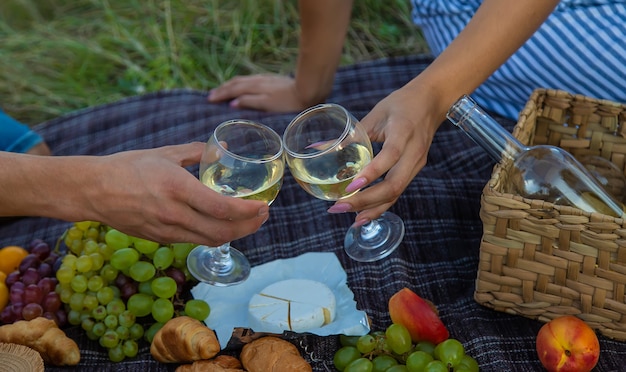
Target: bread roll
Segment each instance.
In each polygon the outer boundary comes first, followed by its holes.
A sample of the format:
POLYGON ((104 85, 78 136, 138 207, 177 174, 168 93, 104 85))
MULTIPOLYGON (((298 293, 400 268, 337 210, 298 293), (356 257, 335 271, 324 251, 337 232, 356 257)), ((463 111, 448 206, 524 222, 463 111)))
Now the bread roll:
POLYGON ((150 350, 153 357, 158 361, 164 363, 186 363, 204 359, 212 359, 220 350, 220 346, 214 331, 199 321, 190 317, 184 316, 180 316, 170 320, 155 334, 150 350))
POLYGON ((70 338, 66 336, 63 330, 59 329, 54 321, 43 317, 38 317, 29 321, 23 320, 18 321, 11 324, 7 324, 0 327, 0 342, 9 343, 13 343, 27 346, 37 351, 45 362, 56 366, 73 365, 79 364, 80 358, 80 351, 76 342, 70 338))
POLYGON ((295 371, 302 372, 312 371, 312 367, 300 354, 298 348, 289 342, 273 336, 269 336, 260 338, 249 343, 244 346, 240 355, 240 359, 245 369, 249 372, 291 372, 295 371))

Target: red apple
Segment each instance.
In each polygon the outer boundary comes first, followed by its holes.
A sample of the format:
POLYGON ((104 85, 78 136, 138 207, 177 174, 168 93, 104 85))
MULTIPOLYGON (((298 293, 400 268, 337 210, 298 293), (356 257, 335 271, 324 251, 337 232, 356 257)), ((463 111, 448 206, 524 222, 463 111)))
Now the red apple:
POLYGON ((449 337, 449 332, 439 317, 436 307, 429 301, 422 298, 408 288, 403 288, 392 296, 389 301, 388 306, 391 319, 393 323, 402 325, 406 327, 410 334, 413 342, 428 341, 436 345, 449 337))
POLYGON ((540 361, 547 370, 551 372, 590 372, 598 362, 600 350, 599 342, 596 334, 591 327, 578 317, 570 315, 566 315, 554 319, 543 325, 537 334, 536 343, 536 348, 540 361))

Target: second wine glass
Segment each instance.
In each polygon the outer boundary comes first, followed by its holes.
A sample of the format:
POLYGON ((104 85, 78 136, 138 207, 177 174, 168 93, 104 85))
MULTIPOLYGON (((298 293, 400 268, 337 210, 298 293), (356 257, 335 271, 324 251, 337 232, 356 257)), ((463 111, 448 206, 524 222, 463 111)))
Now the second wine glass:
MULTIPOLYGON (((265 201, 269 205, 274 201, 281 187, 284 173, 284 163, 281 137, 272 129, 262 124, 246 120, 230 120, 219 125, 208 140, 201 158, 199 177, 202 183, 221 194, 239 198, 265 201)), ((219 286, 233 285, 244 281, 249 276, 251 265, 242 252, 231 247, 229 242, 219 247, 197 246, 188 256, 187 265, 191 274, 200 281, 219 286)))
MULTIPOLYGON (((365 129, 361 127, 357 119, 342 106, 335 104, 321 104, 303 111, 292 120, 283 134, 286 161, 292 174, 301 187, 310 194, 322 200, 334 201, 354 195, 358 190, 346 193, 346 187, 353 181, 355 176, 370 162, 373 156, 372 146, 365 129)), ((344 248, 348 256, 357 261, 370 262, 384 258, 397 248, 404 236, 404 224, 400 217, 390 212, 385 212, 381 217, 363 226, 349 228, 344 240, 344 248)))

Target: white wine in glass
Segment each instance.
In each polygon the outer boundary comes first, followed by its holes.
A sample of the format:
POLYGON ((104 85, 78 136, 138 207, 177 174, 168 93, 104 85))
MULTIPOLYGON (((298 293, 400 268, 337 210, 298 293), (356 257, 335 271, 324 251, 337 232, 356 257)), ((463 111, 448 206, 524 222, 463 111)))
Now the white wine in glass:
POLYGON ((344 147, 339 151, 332 151, 318 157, 306 158, 295 157, 290 159, 289 166, 293 175, 300 186, 310 194, 319 199, 333 201, 353 195, 359 190, 349 193, 344 190, 352 181, 357 173, 369 163, 372 157, 372 150, 371 145, 365 145, 358 143, 351 143, 344 147))
MULTIPOLYGON (((281 137, 269 127, 252 121, 242 120, 230 120, 219 125, 215 130, 205 146, 200 165, 199 177, 201 182, 215 191, 225 195, 239 198, 265 201, 269 205, 274 201, 281 187, 284 173, 284 164, 281 137)), ((245 281, 249 275, 251 266, 249 262, 242 252, 231 247, 229 242, 219 247, 198 246, 188 255, 187 264, 190 273, 200 281, 218 286, 232 285, 245 281)))
MULTIPOLYGON (((371 161, 373 154, 371 143, 367 134, 353 115, 340 105, 332 104, 322 104, 310 108, 302 112, 291 121, 283 135, 286 162, 294 178, 303 189, 315 197, 323 200, 334 201, 349 197, 359 191, 346 192, 346 188, 360 171, 371 161)), ((349 257, 357 261, 366 262, 376 261, 387 256, 397 248, 404 235, 404 224, 400 217, 390 212, 385 212, 381 217, 363 226, 349 228, 344 240, 344 248, 349 257)))

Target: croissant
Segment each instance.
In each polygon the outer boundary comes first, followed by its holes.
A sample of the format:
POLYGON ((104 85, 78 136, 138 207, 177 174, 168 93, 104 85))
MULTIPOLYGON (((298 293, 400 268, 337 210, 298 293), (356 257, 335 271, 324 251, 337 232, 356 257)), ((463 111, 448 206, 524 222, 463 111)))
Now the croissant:
POLYGON ((204 359, 209 359, 215 356, 220 350, 220 346, 214 331, 210 329, 198 320, 192 318, 187 316, 180 316, 169 320, 154 336, 150 349, 151 354, 157 361, 165 363, 184 363, 204 359))
POLYGON ((251 372, 265 372, 269 371, 276 372, 290 372, 294 371, 303 372, 312 371, 312 367, 300 354, 298 348, 289 342, 273 336, 267 336, 255 340, 245 345, 242 350, 240 357, 242 363, 246 371, 251 372))
POLYGON ((195 361, 191 364, 184 364, 179 366, 174 372, 244 372, 240 361, 234 357, 226 355, 220 355, 212 359, 195 361))
POLYGON ((38 317, 29 321, 21 320, 11 324, 0 326, 0 342, 20 344, 27 346, 39 352, 44 362, 58 366, 67 365, 75 365, 79 363, 80 359, 80 351, 75 341, 70 338, 58 327, 54 321, 43 317, 38 317))

